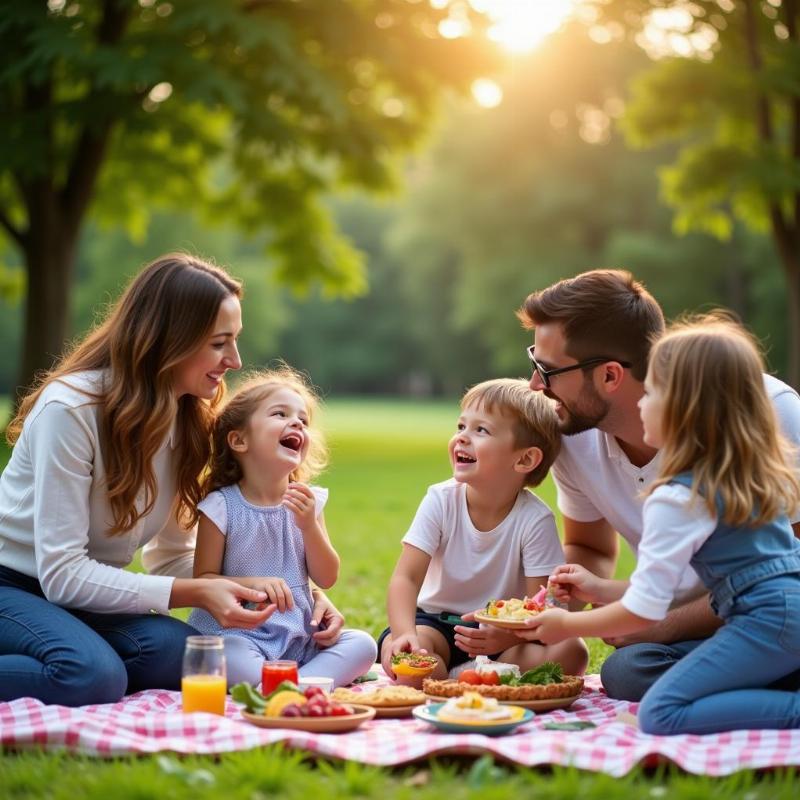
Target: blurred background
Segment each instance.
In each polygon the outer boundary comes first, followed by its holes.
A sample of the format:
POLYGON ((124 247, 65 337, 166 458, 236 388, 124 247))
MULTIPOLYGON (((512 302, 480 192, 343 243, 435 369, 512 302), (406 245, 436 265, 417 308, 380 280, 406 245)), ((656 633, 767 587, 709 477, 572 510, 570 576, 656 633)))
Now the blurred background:
POLYGON ((245 282, 241 351, 246 365, 262 365, 278 356, 307 371, 327 395, 458 396, 468 384, 496 375, 527 375, 526 335, 513 314, 529 292, 592 267, 625 267, 645 282, 670 315, 720 304, 734 309, 765 342, 771 371, 797 385, 800 293, 800 69, 797 3, 793 0, 681 2, 650 0, 196 0, 190 4, 157 0, 55 0, 19 4, 3 0, 0 10, 0 341, 0 393, 10 396, 96 319, 143 263, 177 248, 217 261, 245 282))

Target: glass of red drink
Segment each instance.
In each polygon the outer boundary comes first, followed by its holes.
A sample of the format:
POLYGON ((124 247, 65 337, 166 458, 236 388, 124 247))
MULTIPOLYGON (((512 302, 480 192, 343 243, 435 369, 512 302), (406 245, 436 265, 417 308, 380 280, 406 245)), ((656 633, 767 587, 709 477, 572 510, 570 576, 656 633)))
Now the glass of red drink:
POLYGON ((275 661, 264 661, 262 668, 262 684, 261 691, 263 695, 267 695, 273 691, 281 682, 286 681, 298 684, 298 666, 296 661, 284 660, 277 660, 275 661))

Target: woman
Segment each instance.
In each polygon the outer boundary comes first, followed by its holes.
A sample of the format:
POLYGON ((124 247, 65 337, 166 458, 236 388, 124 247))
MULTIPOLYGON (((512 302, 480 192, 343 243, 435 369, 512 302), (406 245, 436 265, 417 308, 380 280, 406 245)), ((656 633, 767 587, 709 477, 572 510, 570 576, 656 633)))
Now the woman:
MULTIPOLYGON (((167 577, 192 574, 194 509, 199 498, 199 478, 209 456, 209 436, 214 410, 224 395, 224 373, 241 366, 236 342, 241 329, 240 285, 222 270, 187 255, 173 253, 150 263, 131 283, 108 317, 55 366, 24 399, 6 434, 14 449, 0 484, 0 701, 29 695, 46 702, 73 706, 117 701, 126 693, 154 687, 178 689, 185 637, 195 632, 190 626, 167 615, 168 609, 189 606, 207 609, 222 625, 251 628, 267 620, 276 606, 247 611, 241 603, 266 601, 266 594, 228 580, 167 577), (144 544, 143 562, 150 574, 135 574, 124 569, 144 544)), ((313 616, 327 625, 316 635, 323 644, 335 640, 344 619, 319 593, 313 616)))

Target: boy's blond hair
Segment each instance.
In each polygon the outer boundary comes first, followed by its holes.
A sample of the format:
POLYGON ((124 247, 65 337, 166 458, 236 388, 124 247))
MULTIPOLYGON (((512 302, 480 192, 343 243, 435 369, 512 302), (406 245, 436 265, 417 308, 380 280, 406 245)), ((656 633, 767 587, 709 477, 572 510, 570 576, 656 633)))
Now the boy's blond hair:
POLYGON ((757 526, 796 509, 800 500, 800 481, 793 459, 793 450, 780 433, 775 412, 764 385, 763 362, 757 341, 725 312, 718 311, 674 324, 655 344, 651 352, 649 379, 663 397, 662 445, 659 475, 649 491, 671 481, 676 474, 691 471, 693 476, 692 496, 701 496, 711 515, 717 514, 716 500, 720 498, 723 508, 723 520, 730 525, 757 526))
POLYGON ((514 444, 516 448, 537 447, 542 451, 542 461, 525 476, 524 486, 538 486, 544 479, 561 448, 561 435, 554 403, 540 392, 531 390, 527 380, 507 378, 488 380, 474 386, 467 391, 461 401, 461 409, 481 405, 490 413, 496 411, 513 419, 514 444))

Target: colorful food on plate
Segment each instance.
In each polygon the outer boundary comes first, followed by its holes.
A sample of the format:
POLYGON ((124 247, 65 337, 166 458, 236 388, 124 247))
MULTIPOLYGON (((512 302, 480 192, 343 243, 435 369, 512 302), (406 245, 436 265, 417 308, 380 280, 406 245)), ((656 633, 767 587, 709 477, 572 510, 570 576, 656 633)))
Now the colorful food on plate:
POLYGON ((459 697, 454 697, 446 701, 439 710, 437 716, 441 720, 447 722, 495 722, 512 721, 524 715, 524 709, 500 705, 496 699, 485 697, 475 691, 469 691, 459 697))
POLYGON ((493 670, 485 663, 476 670, 466 670, 460 673, 457 680, 436 680, 428 678, 423 681, 423 690, 427 696, 449 698, 458 697, 470 691, 505 702, 540 700, 571 697, 581 693, 583 686, 583 679, 578 676, 564 675, 561 665, 554 662, 545 662, 539 666, 520 675, 510 670, 499 673, 493 670))
POLYGON ((283 682, 272 692, 264 696, 248 683, 239 683, 231 689, 231 695, 235 701, 244 704, 246 711, 272 718, 279 717, 287 718, 298 717, 338 717, 352 715, 353 711, 349 706, 339 702, 318 687, 312 686, 301 692, 295 684, 288 682, 283 682))
POLYGON ((400 676, 423 677, 428 675, 437 667, 438 659, 430 655, 418 653, 401 652, 392 656, 391 663, 394 674, 400 676))
POLYGON ((397 708, 423 704, 427 699, 425 693, 417 689, 406 686, 387 686, 370 691, 357 692, 341 687, 336 689, 332 695, 332 699, 346 703, 356 703, 377 708, 397 708))

